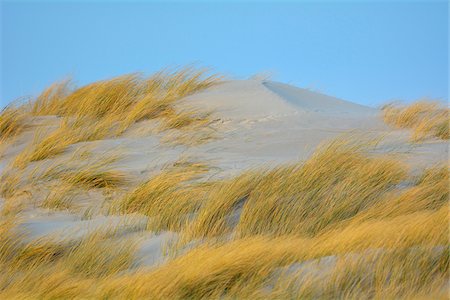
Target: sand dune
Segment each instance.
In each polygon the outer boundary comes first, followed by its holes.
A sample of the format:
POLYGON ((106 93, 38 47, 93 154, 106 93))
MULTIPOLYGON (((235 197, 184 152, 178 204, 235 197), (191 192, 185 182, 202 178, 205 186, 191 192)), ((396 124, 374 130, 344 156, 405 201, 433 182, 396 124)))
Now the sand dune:
MULTIPOLYGON (((392 151, 393 149, 414 166, 427 167, 447 160, 448 151, 446 142, 433 141, 424 144, 416 145, 408 143, 408 131, 393 131, 381 121, 379 110, 285 84, 270 81, 248 80, 235 80, 224 82, 199 93, 186 97, 183 101, 193 107, 197 107, 214 112, 213 117, 219 121, 213 125, 220 133, 220 137, 205 144, 191 147, 181 145, 173 147, 160 142, 158 135, 128 136, 98 141, 77 143, 61 157, 48 160, 58 164, 58 160, 64 161, 79 147, 85 146, 98 155, 112 151, 119 151, 123 157, 115 167, 135 176, 135 181, 158 171, 181 156, 198 158, 212 163, 215 168, 214 176, 220 178, 233 175, 250 168, 274 166, 306 159, 320 143, 345 134, 367 137, 385 136, 384 145, 380 150, 392 151)), ((51 117, 33 120, 34 126, 9 148, 0 164, 4 169, 9 161, 27 145, 36 130, 48 127, 52 128, 60 119, 51 117)), ((147 123, 136 125, 135 132, 147 128, 147 123)), ((46 221, 37 213, 42 223, 46 221)), ((30 169, 37 164, 32 163, 30 169)))
MULTIPOLYGON (((448 146, 446 141, 430 139, 419 144, 410 143, 408 130, 394 130, 383 122, 379 109, 353 103, 320 93, 273 81, 248 79, 224 81, 185 97, 179 101, 179 110, 188 108, 211 113, 209 123, 195 132, 206 128, 215 133, 215 137, 198 144, 168 143, 164 140, 172 134, 187 134, 181 129, 158 130, 158 120, 145 120, 136 122, 121 135, 92 141, 83 141, 70 145, 62 154, 29 163, 19 172, 19 178, 15 183, 22 190, 13 196, 24 201, 24 207, 17 208, 19 201, 13 204, 6 194, 0 200, 0 209, 17 210, 21 220, 19 227, 26 231, 30 240, 50 237, 65 240, 79 240, 102 228, 113 228, 121 233, 120 238, 132 238, 141 241, 134 268, 163 265, 171 257, 167 255, 168 243, 179 242, 180 233, 175 230, 146 231, 147 223, 158 222, 158 216, 147 216, 139 211, 129 215, 112 213, 107 207, 117 199, 121 199, 145 180, 156 177, 169 167, 178 166, 180 158, 204 162, 209 165, 209 169, 200 181, 226 180, 245 171, 296 163, 308 159, 319 145, 343 135, 356 139, 369 140, 382 137, 379 144, 373 149, 373 155, 388 154, 409 166, 412 173, 437 164, 446 164, 448 157, 448 146), (42 176, 52 166, 62 167, 72 165, 75 170, 84 158, 86 166, 94 164, 95 160, 112 154, 119 153, 121 157, 108 165, 109 169, 126 174, 128 182, 112 191, 107 189, 75 190, 79 193, 71 200, 70 207, 61 211, 39 207, 41 202, 48 198, 48 191, 54 188, 53 181, 28 183, 27 178, 42 176), (83 148, 90 153, 90 157, 73 159, 83 148)), ((10 166, 19 154, 29 147, 37 134, 57 129, 62 118, 56 116, 29 117, 26 129, 13 140, 5 142, 5 150, 0 158, 0 172, 7 175, 11 172, 10 166)), ((331 256, 327 253, 322 261, 312 258, 305 261, 275 268, 274 273, 297 268, 303 272, 317 272, 326 265, 327 272, 331 272, 330 259, 336 265, 338 254, 331 256), (310 270, 309 264, 314 264, 314 270, 310 270)), ((243 200, 232 206, 224 222, 229 225, 232 221, 231 231, 240 229, 239 220, 245 212, 246 198, 245 194, 243 200)), ((195 222, 199 212, 189 213, 182 222, 195 222)), ((180 253, 184 253, 202 241, 194 239, 180 253)), ((230 233, 222 238, 232 240, 235 233, 230 233)), ((63 181, 62 175, 56 175, 54 182, 63 181)), ((180 176, 173 170, 164 176, 180 176)), ((265 292, 276 290, 275 284, 265 292)))

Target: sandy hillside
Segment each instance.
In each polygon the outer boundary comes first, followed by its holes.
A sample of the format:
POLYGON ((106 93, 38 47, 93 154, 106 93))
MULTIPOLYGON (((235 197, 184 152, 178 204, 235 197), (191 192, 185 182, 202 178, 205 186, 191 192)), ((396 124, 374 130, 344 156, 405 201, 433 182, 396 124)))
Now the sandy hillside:
MULTIPOLYGON (((151 272, 149 282, 164 276, 185 285, 178 290, 176 285, 145 292, 145 288, 134 291, 136 297, 213 298, 226 291, 241 298, 264 297, 284 298, 286 289, 274 282, 279 278, 291 278, 290 285, 306 287, 309 277, 332 276, 335 267, 369 256, 385 255, 383 242, 375 236, 373 245, 358 244, 355 251, 329 247, 311 255, 294 254, 289 243, 313 246, 315 238, 328 241, 331 226, 285 224, 288 231, 274 225, 267 232, 248 217, 253 206, 265 205, 255 195, 263 194, 274 201, 286 201, 281 198, 261 188, 261 192, 242 192, 254 186, 254 180, 280 186, 305 175, 282 175, 301 171, 297 168, 279 170, 281 175, 271 174, 242 182, 226 183, 249 170, 269 170, 297 164, 309 159, 314 163, 316 147, 338 138, 376 143, 368 149, 367 168, 387 168, 360 176, 368 179, 398 172, 390 168, 396 162, 406 169, 391 178, 392 184, 370 186, 370 191, 353 196, 352 180, 346 178, 346 165, 324 160, 325 166, 310 169, 329 168, 329 172, 343 172, 341 181, 349 185, 324 187, 324 195, 346 191, 348 198, 384 197, 397 186, 404 188, 415 187, 411 176, 419 176, 426 168, 448 164, 448 141, 430 137, 420 142, 411 142, 411 130, 395 128, 384 123, 381 109, 360 105, 320 93, 273 81, 251 79, 222 81, 177 100, 176 112, 190 111, 207 117, 207 121, 188 129, 173 127, 162 130, 159 118, 142 118, 128 126, 121 134, 73 143, 56 155, 19 164, 18 157, 40 139, 58 129, 64 118, 60 115, 27 115, 25 128, 15 137, 3 141, 0 162, 3 183, 0 204, 4 220, 14 215, 17 220, 17 229, 26 233, 27 242, 50 238, 62 244, 83 240, 93 232, 115 230, 113 240, 138 242, 130 269, 151 272), (184 268, 194 268, 199 257, 207 257, 208 249, 200 246, 209 242, 215 250, 212 257, 230 254, 227 270, 234 270, 233 260, 240 266, 258 260, 258 272, 271 274, 271 282, 252 281, 255 287, 254 294, 239 294, 243 286, 234 286, 228 279, 222 282, 210 261, 211 269, 192 280, 193 287, 183 281, 195 272, 184 268), (215 223, 217 234, 193 233, 208 213, 207 208, 223 190, 232 192, 238 191, 232 203, 219 205, 210 211, 224 214, 205 222, 215 223), (115 172, 114 179, 95 185, 75 186, 67 175, 84 168, 96 172, 115 172), (157 192, 164 198, 168 189, 179 202, 167 207, 126 205, 116 199, 135 201, 147 193, 154 203, 159 202, 157 192), (246 252, 239 252, 233 259, 232 252, 252 246, 257 256, 240 257, 246 252), (193 204, 178 207, 180 201, 188 201, 194 197, 204 197, 193 204), (172 188, 173 182, 192 184, 189 188, 172 188), (277 253, 266 265, 264 258, 266 251, 277 253), (294 228, 304 228, 312 226, 305 234, 296 235, 294 228), (370 161, 388 155, 393 163, 370 161), (167 216, 167 220, 160 217, 173 208, 178 217, 167 216), (180 279, 168 271, 172 266, 181 271, 180 279), (272 234, 281 240, 272 245, 266 237, 272 234), (60 186, 60 182, 72 182, 70 186, 60 186), (140 185, 153 179, 155 183, 140 185), (192 289, 192 294, 180 292, 192 289), (297 258, 284 261, 287 256, 297 258)), ((333 234, 344 241, 349 235, 345 226, 358 219, 364 220, 372 207, 369 199, 364 204, 341 214, 346 215, 335 224, 344 231, 333 234)), ((416 214, 418 219, 429 222, 425 215, 440 211, 437 206, 416 214)), ((406 236, 402 249, 408 249, 422 243, 406 236)), ((434 242, 422 242, 436 248, 436 255, 443 251, 441 240, 434 242)), ((325 219, 333 215, 317 204, 325 219)), ((112 296, 127 297, 108 286, 112 296)), ((236 278, 246 285, 244 270, 236 278)), ((390 228, 394 228, 398 219, 392 218, 390 228)), ((334 151, 337 159, 341 153, 338 146, 334 151)), ((391 215, 406 218, 406 212, 391 215)), ((282 214, 279 221, 273 221, 275 225, 284 222, 282 214)), ((362 233, 365 220, 358 224, 362 233)), ((6 285, 0 279, 0 290, 6 285)), ((13 285, 6 293, 15 291, 13 285)))

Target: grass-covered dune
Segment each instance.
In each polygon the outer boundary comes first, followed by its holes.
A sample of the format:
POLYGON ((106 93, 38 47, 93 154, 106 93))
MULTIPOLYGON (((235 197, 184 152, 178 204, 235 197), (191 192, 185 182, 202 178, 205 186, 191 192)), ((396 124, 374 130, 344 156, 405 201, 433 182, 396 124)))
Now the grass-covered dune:
POLYGON ((5 108, 0 118, 0 299, 385 299, 448 299, 449 239, 448 225, 449 175, 448 162, 428 160, 442 154, 436 145, 446 145, 448 138, 448 109, 433 102, 421 102, 408 106, 389 105, 378 111, 365 108, 293 88, 282 90, 290 96, 283 98, 259 83, 230 81, 202 70, 187 68, 173 71, 161 71, 147 78, 135 73, 77 88, 69 80, 54 84, 37 97, 5 108), (220 107, 237 101, 229 95, 238 95, 271 112, 257 118, 242 108, 237 120, 231 106, 220 112, 220 107), (374 128, 360 127, 360 132, 335 125, 351 119, 358 125, 358 114, 366 113, 362 119, 373 118, 374 128), (314 150, 304 152, 304 159, 291 159, 288 150, 303 152, 292 133, 301 134, 301 139, 314 150), (425 160, 426 166, 411 164, 411 160, 425 160), (210 101, 203 106, 196 100, 204 98, 210 101), (279 114, 272 112, 276 106, 283 107, 279 114), (245 162, 238 155, 242 148, 245 162), (287 100, 307 96, 299 101, 287 100), (219 106, 211 108, 217 98, 219 106))

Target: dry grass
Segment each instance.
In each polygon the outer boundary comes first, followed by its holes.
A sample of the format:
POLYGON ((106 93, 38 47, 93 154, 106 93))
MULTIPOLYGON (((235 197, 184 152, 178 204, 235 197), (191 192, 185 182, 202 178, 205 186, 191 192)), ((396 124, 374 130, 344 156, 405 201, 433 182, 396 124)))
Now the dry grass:
POLYGON ((192 181, 208 171, 208 167, 204 164, 191 162, 182 160, 164 169, 161 173, 154 176, 145 181, 140 184, 112 206, 111 212, 130 213, 141 213, 150 217, 149 229, 156 230, 179 230, 192 213, 196 211, 204 199, 205 190, 208 190, 208 184, 196 183, 192 181))
MULTIPOLYGON (((63 153, 71 145, 81 142, 113 137, 121 134, 134 123, 147 119, 158 119, 162 121, 161 130, 188 128, 195 130, 210 122, 208 113, 197 110, 183 110, 176 107, 179 100, 188 95, 202 90, 220 82, 221 78, 216 75, 207 76, 207 70, 198 70, 189 67, 171 71, 161 71, 147 78, 143 78, 138 74, 131 74, 93 83, 74 90, 70 80, 55 83, 45 90, 33 101, 17 108, 11 107, 4 110, 0 116, 0 138, 12 136, 20 133, 23 128, 25 119, 34 116, 55 115, 63 117, 59 127, 53 132, 49 134, 37 134, 33 146, 28 148, 16 158, 16 166, 24 168, 30 162, 42 160, 63 153)), ((197 138, 194 134, 189 140, 208 141, 202 137, 197 138)))
MULTIPOLYGON (((277 167, 248 170, 234 177, 214 181, 206 179, 211 168, 204 163, 182 159, 135 185, 130 175, 116 169, 121 155, 115 152, 95 155, 82 147, 70 156, 54 157, 68 152, 70 146, 81 142, 117 136, 141 120, 157 119, 166 136, 182 136, 191 145, 193 134, 212 125, 208 112, 181 108, 179 99, 217 83, 217 77, 206 77, 203 71, 186 69, 174 72, 162 71, 146 79, 134 74, 95 83, 73 90, 69 81, 57 83, 42 93, 35 101, 8 115, 4 122, 8 138, 21 132, 24 121, 14 114, 23 111, 34 116, 60 115, 62 124, 52 132, 40 132, 33 143, 15 158, 12 165, 2 173, 0 195, 4 200, 0 224, 0 299, 54 299, 69 298, 92 299, 206 299, 365 298, 392 299, 429 297, 445 298, 449 265, 448 253, 449 233, 448 224, 449 166, 438 166, 426 170, 419 176, 409 176, 407 167, 392 155, 379 156, 371 152, 375 145, 339 139, 323 145, 306 161, 277 167), (49 237, 33 240, 20 230, 21 210, 31 203, 54 210, 72 209, 76 195, 83 193, 101 192, 109 213, 146 215, 149 220, 148 229, 154 231, 177 231, 181 237, 174 243, 174 256, 151 268, 136 268, 137 239, 128 239, 123 231, 94 232, 80 239, 49 237), (314 276, 314 264, 323 257, 332 257, 335 261, 314 276)), ((435 105, 421 103, 408 108, 385 107, 386 121, 399 127, 412 127, 424 137, 445 135, 445 128, 438 125, 448 112, 435 105)), ((97 210, 103 203, 88 203, 97 210)))
POLYGON ((19 170, 11 169, 6 169, 8 170, 3 170, 3 171, 0 177, 0 196, 4 198, 9 198, 13 196, 16 192, 18 192, 21 181, 23 174, 24 173, 17 171, 19 170))
MULTIPOLYGON (((271 276, 279 267, 328 255, 342 255, 355 251, 361 251, 386 246, 407 249, 421 245, 431 245, 448 241, 444 230, 446 221, 441 212, 440 225, 437 229, 434 222, 429 222, 432 217, 426 218, 411 216, 408 223, 403 219, 394 223, 388 222, 381 224, 367 223, 355 228, 351 228, 336 237, 329 234, 310 239, 303 239, 293 236, 274 238, 258 236, 232 241, 219 246, 200 246, 148 273, 142 273, 122 278, 107 284, 102 290, 102 295, 106 294, 112 297, 129 298, 185 299, 189 298, 198 299, 227 297, 232 298, 251 298, 265 291, 271 280, 271 276), (425 227, 419 235, 414 231, 421 227, 425 227), (441 237, 436 241, 436 232, 441 237)), ((442 279, 447 271, 445 263, 437 280, 428 274, 433 266, 427 265, 408 277, 403 277, 409 266, 402 267, 403 263, 407 265, 413 262, 397 256, 397 261, 395 278, 404 278, 403 282, 385 282, 395 288, 398 296, 402 296, 410 286, 419 283, 429 288, 434 287, 434 292, 439 292, 444 286, 442 279)), ((339 291, 354 297, 377 288, 382 279, 368 284, 369 291, 356 287, 353 291, 345 290, 339 291)), ((375 271, 387 274, 392 266, 385 261, 375 271)), ((369 272, 368 276, 374 275, 373 270, 368 263, 369 272)), ((273 298, 277 298, 277 291, 273 291, 273 298)), ((338 274, 346 276, 345 269, 341 268, 344 272, 338 274)), ((264 298, 272 296, 266 292, 264 298)))
POLYGON ((449 275, 448 271, 449 267, 448 250, 440 248, 408 249, 381 251, 374 251, 360 255, 353 255, 339 258, 334 265, 328 266, 329 270, 323 271, 321 275, 316 275, 312 272, 304 269, 295 274, 287 274, 278 280, 270 297, 260 292, 258 298, 268 298, 272 299, 287 298, 305 299, 314 298, 338 299, 347 298, 370 299, 401 299, 421 298, 446 299, 447 295, 445 286, 449 275), (309 274, 309 278, 304 277, 309 274))
POLYGON ((71 91, 71 80, 64 80, 62 81, 53 83, 52 85, 47 88, 39 95, 35 101, 30 102, 31 111, 32 115, 36 116, 55 115, 59 115, 61 112, 60 104, 61 100, 68 96, 71 91))
MULTIPOLYGON (((355 227, 351 226, 339 235, 329 234, 311 239, 304 239, 288 236, 273 239, 259 236, 236 240, 222 245, 205 245, 197 247, 186 254, 151 271, 141 271, 136 274, 108 276, 130 265, 128 252, 119 256, 114 244, 107 244, 106 248, 99 247, 89 239, 70 251, 62 251, 50 244, 37 245, 20 251, 12 251, 8 253, 20 253, 19 258, 12 259, 14 267, 35 265, 42 266, 53 265, 52 274, 64 274, 62 282, 70 282, 73 287, 62 294, 63 297, 104 297, 136 299, 141 298, 170 299, 235 297, 242 298, 254 298, 259 295, 276 298, 289 292, 305 296, 318 291, 327 295, 345 295, 349 297, 357 297, 362 295, 387 294, 395 298, 415 295, 426 290, 438 294, 445 286, 448 269, 448 253, 428 251, 417 246, 444 243, 447 238, 445 233, 446 217, 441 214, 441 226, 436 226, 436 222, 428 222, 435 217, 429 215, 425 219, 418 215, 411 216, 408 221, 398 219, 396 223, 388 222, 378 226, 372 222, 355 227), (329 280, 314 281, 306 286, 293 286, 289 289, 282 288, 278 285, 269 293, 263 288, 273 280, 271 276, 278 268, 297 261, 303 261, 326 255, 341 254, 368 249, 379 248, 380 245, 399 247, 393 253, 387 252, 380 257, 368 255, 353 259, 344 257, 334 270, 329 280), (436 232, 440 232, 441 240, 436 240, 436 232), (421 227, 422 234, 418 235, 416 230, 421 227), (86 281, 86 278, 97 278, 93 281, 86 281), (373 276, 376 280, 363 280, 373 276), (115 249, 114 255, 109 254, 111 249, 115 249), (111 255, 115 260, 110 261, 111 255), (365 285, 354 284, 359 282, 365 285)), ((54 290, 49 288, 49 283, 56 278, 49 276, 36 287, 29 283, 22 287, 21 291, 43 296, 51 295, 54 290)), ((17 276, 15 284, 6 285, 2 292, 6 295, 17 295, 19 282, 24 285, 25 278, 17 276)), ((46 273, 44 268, 28 270, 27 279, 37 278, 46 273)))
POLYGON ((176 112, 175 104, 179 99, 207 88, 220 82, 221 78, 216 75, 206 76, 207 70, 198 70, 189 67, 173 72, 165 70, 159 72, 144 81, 144 95, 131 109, 126 115, 122 125, 122 129, 135 122, 145 119, 158 118, 163 117, 168 124, 167 127, 171 128, 182 120, 183 126, 190 122, 189 117, 194 114, 190 112, 176 112))
POLYGON ((10 166, 4 169, 0 177, 0 200, 4 201, 1 211, 1 215, 15 215, 26 209, 34 209, 38 206, 54 210, 69 210, 73 213, 84 206, 101 208, 101 203, 95 203, 111 194, 118 192, 129 184, 133 177, 125 172, 118 170, 117 162, 121 157, 119 152, 112 150, 103 153, 96 157, 85 146, 68 157, 49 162, 38 162, 31 168, 20 169, 10 166), (75 203, 74 199, 87 199, 91 198, 92 203, 75 203), (94 194, 103 194, 100 198, 94 194))
POLYGON ((371 220, 369 219, 391 218, 423 211, 434 211, 439 209, 448 204, 449 196, 449 171, 447 166, 438 166, 424 171, 424 172, 414 185, 400 191, 394 191, 386 195, 384 199, 360 215, 354 220, 364 219, 371 220))
POLYGON ((255 171, 245 173, 235 178, 216 183, 208 193, 208 197, 205 201, 196 219, 184 232, 187 239, 195 238, 214 237, 219 235, 223 235, 230 232, 235 224, 239 219, 239 215, 245 202, 247 201, 250 194, 258 185, 265 176, 259 172, 255 171))
POLYGON ((406 178, 405 167, 392 158, 372 158, 365 155, 359 145, 353 145, 340 141, 336 141, 318 150, 308 161, 298 166, 283 168, 269 174, 266 181, 262 183, 250 197, 243 210, 238 230, 243 235, 263 233, 278 234, 294 233, 295 234, 314 235, 337 223, 350 218, 378 202, 385 193, 406 178))
POLYGON ((406 178, 406 168, 393 158, 381 157, 369 157, 363 152, 366 146, 352 144, 342 140, 338 140, 321 148, 306 162, 290 166, 279 167, 274 170, 248 173, 224 183, 210 193, 210 197, 200 211, 199 216, 190 229, 192 236, 213 236, 227 231, 225 224, 232 222, 232 218, 238 218, 237 233, 242 236, 261 234, 271 234, 275 235, 292 234, 311 236, 352 217, 379 202, 386 193, 406 178), (238 212, 236 206, 241 206, 238 212), (239 215, 231 217, 233 213, 239 215))
POLYGON ((58 128, 52 132, 48 134, 41 132, 36 132, 34 140, 31 146, 28 147, 15 158, 14 166, 21 168, 25 167, 31 162, 39 161, 56 156, 65 152, 69 146, 77 143, 96 140, 104 138, 108 135, 111 130, 112 124, 109 120, 102 120, 97 122, 94 120, 83 117, 75 119, 66 118, 62 119, 58 128))
POLYGON ((129 276, 111 282, 100 289, 100 294, 115 298, 128 298, 137 299, 141 298, 164 299, 217 299, 225 295, 238 295, 242 298, 261 284, 270 273, 271 268, 292 261, 286 248, 286 241, 275 241, 268 246, 267 240, 259 238, 234 241, 222 246, 199 246, 186 254, 152 271, 129 276))
POLYGON ((199 128, 206 126, 211 122, 209 119, 210 114, 198 112, 194 110, 183 110, 179 112, 171 112, 163 116, 165 121, 162 129, 181 129, 185 128, 189 126, 195 126, 199 128))
MULTIPOLYGON (((371 147, 339 140, 321 147, 307 162, 263 171, 253 170, 233 178, 214 182, 201 183, 195 180, 209 170, 205 165, 183 160, 164 169, 115 202, 112 210, 124 213, 142 213, 150 216, 152 229, 182 231, 188 239, 201 239, 172 259, 152 269, 133 269, 134 248, 129 243, 96 235, 74 244, 55 243, 47 240, 26 243, 14 227, 13 219, 6 219, 0 228, 0 263, 4 272, 0 278, 0 297, 56 298, 197 299, 231 299, 330 298, 411 298, 429 295, 443 298, 448 276, 448 236, 448 167, 437 167, 426 170, 419 177, 408 177, 404 166, 391 157, 380 157, 366 153, 371 147), (292 264, 312 261, 332 255, 336 260, 321 277, 279 272, 292 264), (399 183, 406 180, 410 183, 402 187, 399 183)), ((63 176, 67 170, 61 167, 47 174, 50 178, 63 176)))
POLYGON ((441 105, 437 102, 425 101, 418 101, 407 106, 397 105, 392 104, 386 105, 382 108, 383 112, 384 122, 397 128, 409 128, 413 130, 413 133, 411 139, 417 142, 425 139, 429 137, 436 137, 440 139, 447 140, 450 138, 449 129, 449 109, 441 105))
POLYGON ((41 204, 41 207, 56 210, 67 210, 73 207, 73 202, 75 195, 76 197, 76 192, 71 185, 60 185, 52 188, 41 204))
POLYGON ((9 221, 2 228, 2 241, 0 249, 0 265, 2 269, 0 276, 0 294, 2 298, 73 298, 85 293, 95 291, 93 284, 104 278, 110 277, 132 267, 137 243, 124 239, 120 241, 111 234, 106 234, 102 232, 95 232, 76 242, 64 242, 56 238, 27 241, 26 237, 14 228, 14 221, 9 221))
POLYGON ((163 121, 159 130, 165 133, 160 140, 163 143, 173 146, 179 145, 192 146, 200 145, 219 138, 217 131, 211 126, 215 121, 211 118, 212 112, 203 112, 197 109, 189 108, 185 108, 174 112, 170 112, 163 116, 163 121))
POLYGON ((82 149, 76 152, 62 163, 58 163, 48 166, 46 170, 38 176, 42 180, 59 180, 70 186, 76 186, 88 189, 101 188, 117 188, 128 183, 131 177, 124 172, 117 169, 116 163, 121 159, 120 150, 111 150, 94 157, 87 149, 82 149))
POLYGON ((91 165, 87 167, 65 173, 61 178, 64 181, 72 185, 81 186, 88 188, 115 188, 120 186, 126 184, 128 178, 127 174, 121 171, 113 170, 107 170, 102 168, 103 163, 91 165))
MULTIPOLYGON (((278 299, 280 290, 273 290, 268 295, 266 286, 270 285, 271 276, 279 267, 328 255, 344 255, 357 251, 368 251, 382 247, 398 249, 397 252, 380 261, 374 270, 369 258, 367 262, 353 261, 349 259, 337 269, 334 276, 339 277, 316 282, 319 288, 323 285, 328 285, 327 295, 343 295, 357 299, 360 295, 385 292, 395 298, 415 295, 425 291, 436 294, 443 294, 448 270, 448 253, 438 254, 435 261, 423 256, 420 249, 433 249, 433 246, 445 245, 448 239, 446 208, 434 214, 417 214, 382 222, 368 222, 346 228, 339 233, 333 232, 310 239, 304 239, 287 235, 277 238, 256 236, 229 242, 218 246, 199 246, 189 252, 149 273, 140 273, 136 275, 119 279, 108 284, 103 289, 102 293, 113 297, 134 298, 182 299, 191 298, 197 299, 226 297, 233 298, 253 298, 257 295, 264 295, 260 298, 273 298, 278 299), (352 286, 352 282, 358 281, 358 276, 375 276, 376 280, 367 282, 364 286, 352 286), (346 271, 358 262, 365 272, 355 274, 346 271), (419 256, 424 262, 420 268, 409 274, 419 256), (407 251, 418 251, 419 255, 399 256, 401 252, 407 251), (439 273, 433 273, 436 259, 439 273), (340 285, 334 285, 333 281, 338 281, 340 285), (417 288, 410 290, 411 285, 417 288)), ((300 293, 304 297, 307 290, 300 293)))
POLYGON ((0 142, 5 139, 10 138, 22 132, 25 128, 26 116, 25 112, 20 108, 18 108, 13 105, 8 107, 4 109, 0 112, 0 142))
POLYGON ((47 89, 31 104, 33 115, 60 115, 80 117, 80 116, 101 119, 120 115, 126 125, 145 119, 159 117, 173 110, 173 103, 183 97, 199 91, 218 83, 221 79, 216 75, 206 76, 207 70, 203 69, 198 70, 188 67, 173 71, 160 71, 146 79, 138 74, 131 74, 93 83, 74 90, 70 89, 70 80, 56 83, 47 89))

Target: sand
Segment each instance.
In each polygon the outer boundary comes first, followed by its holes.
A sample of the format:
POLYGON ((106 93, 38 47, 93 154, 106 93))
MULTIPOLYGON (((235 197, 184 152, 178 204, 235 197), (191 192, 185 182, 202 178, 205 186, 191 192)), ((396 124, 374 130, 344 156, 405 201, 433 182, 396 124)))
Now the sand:
MULTIPOLYGON (((161 134, 134 134, 138 132, 151 132, 152 122, 143 122, 136 125, 122 137, 99 141, 81 143, 71 146, 67 153, 45 161, 50 164, 56 164, 68 157, 80 146, 89 147, 95 156, 114 150, 118 150, 123 158, 117 162, 115 167, 129 173, 135 183, 157 172, 166 165, 175 161, 181 156, 197 158, 214 166, 211 176, 220 178, 237 174, 246 169, 267 166, 272 166, 306 159, 320 143, 350 132, 357 137, 384 136, 384 140, 378 151, 392 151, 398 154, 400 159, 410 164, 413 170, 448 160, 448 147, 446 142, 431 140, 421 144, 412 144, 408 142, 409 132, 405 130, 393 130, 382 122, 379 109, 356 104, 316 92, 272 81, 258 80, 234 80, 225 82, 202 92, 187 97, 183 102, 187 105, 212 111, 215 122, 211 126, 219 132, 219 138, 199 146, 171 146, 160 142, 161 134)), ((146 216, 134 216, 131 222, 127 216, 95 216, 88 220, 83 216, 67 212, 55 212, 36 208, 23 212, 23 229, 29 233, 31 239, 47 236, 70 236, 70 238, 80 238, 91 229, 108 226, 120 227, 126 235, 131 235, 144 231, 146 216)), ((148 233, 140 235, 144 242, 141 248, 138 261, 147 266, 159 263, 165 258, 162 251, 167 240, 175 238, 177 234, 168 232, 148 233)), ((0 173, 7 165, 32 139, 37 130, 51 130, 58 123, 58 118, 52 116, 33 119, 33 125, 6 152, 0 161, 0 173)), ((89 196, 82 201, 101 201, 100 196, 89 196)), ((32 170, 38 164, 31 164, 28 168, 32 170)), ((0 198, 0 206, 4 202, 0 198)))

